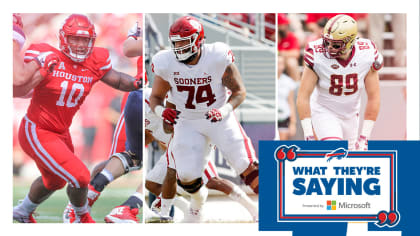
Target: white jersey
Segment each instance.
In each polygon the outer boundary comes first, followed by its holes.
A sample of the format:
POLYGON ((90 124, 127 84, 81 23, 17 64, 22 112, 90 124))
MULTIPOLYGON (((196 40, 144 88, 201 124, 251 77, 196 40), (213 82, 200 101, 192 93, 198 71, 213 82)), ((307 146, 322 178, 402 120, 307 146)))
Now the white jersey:
POLYGON ((290 77, 283 73, 278 80, 277 85, 277 91, 278 113, 278 120, 283 121, 281 120, 286 120, 289 116, 290 118, 291 111, 289 106, 288 99, 290 92, 295 90, 297 86, 296 82, 290 77))
POLYGON ((175 104, 180 113, 180 118, 189 119, 205 119, 205 113, 214 108, 220 108, 225 104, 227 99, 226 94, 227 88, 222 83, 222 77, 227 66, 234 62, 234 57, 228 45, 221 43, 214 43, 212 44, 204 44, 201 51, 201 57, 196 65, 187 65, 178 61, 172 51, 168 50, 164 50, 155 55, 152 59, 152 69, 155 74, 161 77, 170 84, 171 88, 168 95, 171 97, 171 102, 175 104))
POLYGON ((377 50, 375 44, 369 39, 358 38, 354 45, 349 59, 345 61, 338 59, 327 58, 322 39, 310 42, 305 50, 304 60, 307 66, 313 70, 318 75, 318 82, 314 91, 311 97, 311 109, 316 111, 318 105, 326 108, 333 112, 341 118, 349 118, 357 114, 360 110, 361 92, 364 87, 364 80, 371 68, 378 70, 383 66, 383 57, 377 50))
POLYGON ((163 120, 154 113, 151 109, 149 103, 149 98, 151 94, 151 88, 147 87, 148 88, 143 89, 143 91, 145 102, 145 129, 149 130, 151 131, 154 138, 166 144, 168 144, 170 139, 173 135, 170 133, 165 133, 163 129, 163 125, 162 124, 163 120))

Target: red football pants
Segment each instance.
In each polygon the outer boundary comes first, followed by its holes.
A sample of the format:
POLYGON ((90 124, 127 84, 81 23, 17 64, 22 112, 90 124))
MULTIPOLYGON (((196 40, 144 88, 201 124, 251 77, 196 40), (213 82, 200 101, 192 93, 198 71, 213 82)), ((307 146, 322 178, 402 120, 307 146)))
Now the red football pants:
POLYGON ((22 120, 19 131, 19 141, 22 148, 35 162, 41 173, 43 182, 46 188, 50 190, 57 190, 63 188, 67 182, 68 183, 75 188, 83 188, 88 186, 90 179, 90 175, 89 171, 83 162, 78 157, 74 155, 74 149, 70 135, 68 131, 61 134, 49 131, 38 127, 25 116, 22 120))

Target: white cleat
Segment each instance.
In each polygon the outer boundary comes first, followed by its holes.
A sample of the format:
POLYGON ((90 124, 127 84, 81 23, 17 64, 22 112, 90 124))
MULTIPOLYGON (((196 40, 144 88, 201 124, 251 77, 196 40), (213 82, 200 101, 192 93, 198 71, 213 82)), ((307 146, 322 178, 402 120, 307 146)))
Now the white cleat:
POLYGON ((183 223, 201 223, 202 221, 202 211, 201 209, 197 210, 190 208, 188 214, 186 214, 182 222, 183 223))
POLYGON ((30 213, 29 215, 24 212, 20 210, 20 208, 16 206, 16 207, 13 208, 13 220, 14 220, 21 223, 37 223, 33 216, 33 213, 30 213))

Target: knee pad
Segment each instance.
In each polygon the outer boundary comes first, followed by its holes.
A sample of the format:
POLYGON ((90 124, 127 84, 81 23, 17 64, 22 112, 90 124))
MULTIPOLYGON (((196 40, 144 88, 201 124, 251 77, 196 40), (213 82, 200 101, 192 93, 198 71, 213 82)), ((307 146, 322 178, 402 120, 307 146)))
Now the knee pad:
POLYGON ((248 171, 248 169, 243 172, 240 176, 245 183, 246 185, 250 186, 253 191, 258 194, 259 178, 259 169, 258 164, 257 162, 253 162, 255 163, 250 164, 254 166, 254 169, 248 171))
POLYGON ((180 180, 177 180, 178 185, 182 187, 187 192, 192 194, 196 192, 202 187, 203 183, 203 182, 201 177, 197 179, 190 184, 182 184, 180 180))
POLYGON ((142 164, 140 160, 136 159, 135 155, 133 153, 127 152, 123 152, 119 153, 116 153, 112 156, 110 157, 112 158, 114 157, 119 159, 122 163, 125 171, 125 173, 127 173, 134 170, 139 170, 142 166, 142 164))

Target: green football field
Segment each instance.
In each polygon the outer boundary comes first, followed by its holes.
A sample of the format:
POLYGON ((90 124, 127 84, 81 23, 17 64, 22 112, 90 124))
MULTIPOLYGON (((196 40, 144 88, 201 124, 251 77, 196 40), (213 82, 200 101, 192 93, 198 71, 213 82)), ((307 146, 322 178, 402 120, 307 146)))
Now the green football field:
MULTIPOLYGON (((104 223, 104 218, 114 207, 122 204, 131 194, 135 192, 136 186, 130 187, 125 184, 112 183, 104 190, 101 195, 92 208, 91 213, 94 220, 99 223, 104 223)), ((34 218, 40 223, 62 223, 62 214, 64 209, 68 203, 68 200, 65 189, 57 191, 48 199, 39 206, 36 211, 37 216, 34 218)), ((15 180, 13 190, 13 206, 17 205, 19 200, 23 199, 29 190, 30 184, 25 181, 25 183, 17 182, 15 180)), ((140 211, 138 218, 142 221, 141 215, 140 211)))

